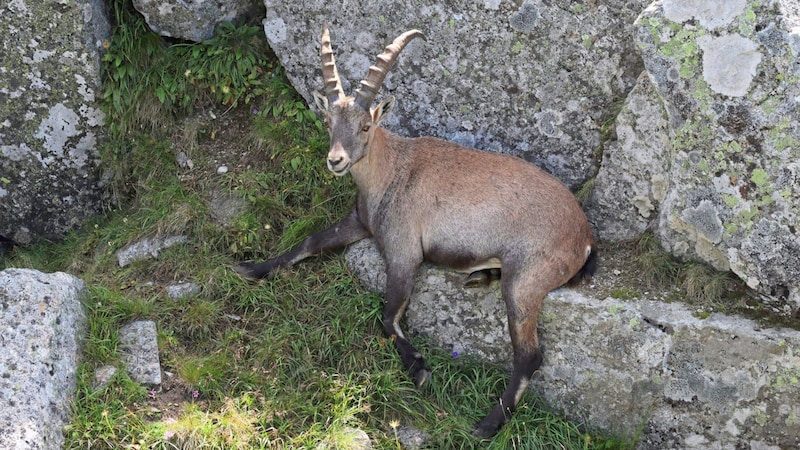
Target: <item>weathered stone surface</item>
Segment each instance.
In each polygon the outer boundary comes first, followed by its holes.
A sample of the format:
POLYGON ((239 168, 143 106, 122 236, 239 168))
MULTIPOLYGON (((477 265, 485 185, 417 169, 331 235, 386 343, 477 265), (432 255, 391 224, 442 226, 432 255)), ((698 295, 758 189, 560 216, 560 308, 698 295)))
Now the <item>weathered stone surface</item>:
POLYGON ((199 285, 195 283, 187 282, 168 286, 165 287, 167 294, 171 299, 176 300, 199 294, 201 289, 199 285))
POLYGON ((163 36, 178 38, 197 42, 212 38, 216 26, 223 22, 231 22, 255 16, 259 10, 263 15, 263 8, 258 0, 234 0, 218 1, 204 0, 194 1, 172 0, 133 0, 134 8, 143 15, 151 29, 163 36))
MULTIPOLYGON (((779 309, 790 313, 800 309, 800 124, 800 65, 796 59, 800 50, 800 13, 795 3, 789 1, 751 2, 740 0, 730 2, 666 0, 652 4, 638 19, 636 38, 647 70, 666 111, 667 126, 659 132, 655 127, 650 138, 640 139, 627 153, 631 159, 641 143, 669 140, 663 150, 666 157, 669 189, 661 204, 655 229, 664 246, 674 254, 704 261, 721 270, 731 269, 779 309)), ((641 182, 647 175, 632 171, 641 182)))
POLYGON ((417 450, 425 448, 431 439, 430 435, 422 431, 412 427, 404 426, 399 426, 396 430, 396 436, 403 449, 408 450, 417 450))
POLYGON ((85 288, 83 281, 64 273, 45 274, 30 269, 7 269, 0 272, 0 365, 0 449, 60 449, 63 442, 62 427, 69 423, 71 398, 76 388, 77 365, 81 344, 86 332, 86 320, 81 303, 85 288))
POLYGON ((410 8, 405 4, 385 1, 365 2, 356 7, 342 7, 341 3, 318 0, 299 3, 266 0, 267 16, 263 24, 268 39, 295 87, 311 103, 311 92, 322 88, 319 49, 320 32, 324 23, 329 23, 340 75, 346 92, 352 92, 386 44, 407 29, 418 28, 426 34, 426 40, 411 41, 386 79, 382 95, 395 94, 399 103, 386 122, 386 127, 405 136, 433 135, 483 149, 523 155, 566 182, 571 187, 576 187, 596 172, 594 153, 600 144, 600 124, 609 114, 613 100, 625 95, 633 86, 643 67, 633 42, 633 22, 648 2, 644 0, 574 3, 528 0, 523 2, 423 1, 410 8))
POLYGON ((185 243, 189 239, 185 236, 168 236, 164 237, 149 238, 129 245, 119 250, 116 254, 119 266, 124 267, 136 261, 152 258, 157 258, 161 250, 168 248, 172 246, 185 243))
POLYGON ((132 380, 143 385, 155 388, 160 387, 162 379, 158 346, 156 324, 152 321, 136 321, 126 325, 119 330, 120 358, 125 365, 127 373, 132 380))
POLYGON ((98 213, 104 204, 105 194, 96 146, 104 137, 103 124, 104 116, 96 103, 97 93, 100 88, 100 57, 103 41, 109 38, 109 26, 105 4, 98 0, 80 0, 69 2, 51 0, 39 1, 19 0, 0 6, 0 32, 4 37, 0 53, 0 209, 0 235, 24 245, 36 238, 58 239, 77 226, 88 216, 98 213))
POLYGON ((92 385, 93 390, 97 391, 104 389, 113 378, 117 374, 118 370, 116 366, 109 365, 105 365, 96 369, 94 375, 94 379, 92 385))
MULTIPOLYGON (((633 436, 643 426, 638 448, 649 449, 678 448, 690 449, 727 448, 794 448, 800 445, 800 332, 783 329, 761 329, 751 320, 715 314, 702 321, 678 303, 660 303, 643 298, 630 302, 588 297, 564 288, 549 294, 539 315, 540 341, 544 351, 544 363, 531 384, 552 406, 580 422, 633 436)), ((419 274, 407 313, 408 331, 424 335, 443 348, 509 366, 511 355, 504 304, 496 284, 488 288, 462 289, 463 275, 424 265, 419 274)), ((348 265, 367 288, 381 292, 385 286, 384 263, 370 239, 353 244, 347 251, 348 265)))
POLYGON ((591 203, 586 214, 600 238, 604 240, 621 240, 630 239, 645 231, 658 218, 659 206, 665 199, 669 186, 669 137, 667 133, 667 117, 661 100, 648 74, 643 72, 634 88, 628 95, 615 123, 617 138, 608 145, 604 152, 602 165, 597 175, 591 203))

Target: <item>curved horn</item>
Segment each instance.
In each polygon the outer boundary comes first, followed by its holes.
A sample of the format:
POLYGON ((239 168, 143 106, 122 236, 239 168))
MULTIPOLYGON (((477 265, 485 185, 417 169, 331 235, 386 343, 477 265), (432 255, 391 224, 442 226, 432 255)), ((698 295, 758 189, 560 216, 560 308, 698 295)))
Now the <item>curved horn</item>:
POLYGON ((424 34, 418 30, 414 29, 406 32, 399 36, 389 45, 385 48, 384 52, 377 57, 376 65, 370 66, 368 76, 360 82, 362 87, 355 91, 355 103, 365 110, 369 109, 383 82, 389 70, 393 65, 402 49, 413 39, 417 37, 424 38, 424 34))
POLYGON ((341 84, 340 78, 336 66, 330 39, 328 27, 324 25, 321 38, 321 48, 320 52, 322 61, 322 70, 324 86, 324 94, 327 98, 330 104, 336 102, 340 97, 344 97, 344 93, 341 84))

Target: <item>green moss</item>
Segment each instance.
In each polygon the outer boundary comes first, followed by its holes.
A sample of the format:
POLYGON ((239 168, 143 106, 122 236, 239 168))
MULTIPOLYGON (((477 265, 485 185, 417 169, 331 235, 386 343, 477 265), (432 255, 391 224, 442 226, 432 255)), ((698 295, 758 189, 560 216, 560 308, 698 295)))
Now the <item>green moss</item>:
POLYGON ((737 213, 736 218, 736 222, 742 225, 748 230, 753 224, 753 220, 759 213, 758 209, 754 206, 752 206, 748 209, 742 210, 737 213))
POLYGON ((739 202, 739 197, 732 195, 728 194, 724 194, 723 197, 723 201, 727 206, 731 207, 731 208, 736 206, 739 202))
POLYGON ((625 288, 620 288, 611 292, 611 297, 616 299, 627 300, 636 298, 641 297, 641 293, 635 289, 625 288))
POLYGON ((703 320, 707 319, 711 314, 710 312, 706 311, 694 311, 692 314, 693 317, 703 320))
POLYGON ((752 171, 750 179, 756 186, 761 187, 767 182, 767 174, 762 168, 757 168, 752 171))

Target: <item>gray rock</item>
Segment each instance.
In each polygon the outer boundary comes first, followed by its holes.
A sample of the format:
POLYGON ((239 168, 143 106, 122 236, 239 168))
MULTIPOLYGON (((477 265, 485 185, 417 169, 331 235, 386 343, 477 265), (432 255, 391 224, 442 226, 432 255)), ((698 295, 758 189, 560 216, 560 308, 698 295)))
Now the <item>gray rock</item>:
POLYGON ((7 269, 0 272, 0 349, 0 449, 61 449, 63 441, 62 427, 69 423, 71 415, 70 403, 76 388, 77 367, 81 343, 87 331, 86 319, 80 302, 86 291, 83 281, 64 273, 45 274, 29 269, 7 269))
POLYGON ((58 239, 82 223, 85 218, 99 213, 108 199, 97 146, 106 137, 103 127, 104 115, 96 102, 100 86, 102 43, 110 38, 109 21, 104 1, 95 0, 79 0, 68 2, 48 0, 39 2, 23 1, 7 2, 0 17, 0 32, 4 37, 3 56, 0 62, 0 139, 0 235, 23 245, 37 239, 58 239))
POLYGON ((157 258, 161 250, 179 244, 187 242, 188 238, 185 236, 169 236, 165 237, 160 237, 145 239, 136 243, 131 244, 116 252, 119 266, 124 267, 134 262, 151 258, 157 258))
POLYGON ((144 16, 151 29, 163 36, 178 38, 197 42, 209 39, 213 37, 215 27, 221 23, 239 21, 263 13, 263 8, 258 0, 194 1, 172 0, 133 0, 134 8, 144 16))
POLYGON ((195 283, 188 282, 174 285, 166 286, 165 289, 168 295, 171 299, 175 300, 192 296, 199 294, 201 289, 200 286, 195 283))
POLYGON ((316 446, 316 450, 340 449, 359 450, 372 450, 373 448, 371 440, 365 431, 358 428, 346 427, 339 432, 335 433, 327 439, 321 442, 316 446))
POLYGON ((431 438, 427 433, 412 427, 403 426, 399 426, 396 431, 397 435, 397 439, 404 450, 418 450, 424 448, 429 442, 431 438))
POLYGON ((110 365, 105 365, 95 370, 94 378, 92 386, 93 390, 98 391, 104 389, 108 384, 118 371, 117 367, 110 365))
POLYGON ((587 211, 587 215, 599 238, 605 240, 628 240, 647 230, 658 217, 659 207, 664 200, 669 186, 669 139, 666 114, 659 96, 648 74, 643 72, 635 87, 628 95, 615 123, 617 139, 609 144, 603 155, 603 161, 595 183, 592 199, 587 211))
POLYGON ((156 325, 154 321, 137 321, 128 324, 119 330, 120 357, 126 368, 128 374, 133 381, 152 388, 160 388, 161 382, 161 372, 156 325))
MULTIPOLYGON (((645 155, 659 149, 646 144, 652 142, 669 142, 662 150, 668 157, 663 169, 670 187, 660 204, 654 227, 663 245, 675 255, 705 261, 720 270, 732 270, 777 309, 791 314, 800 308, 800 114, 800 67, 797 63, 800 39, 795 27, 800 18, 796 2, 784 1, 757 3, 743 1, 717 2, 665 0, 655 3, 638 18, 636 39, 657 94, 651 101, 661 100, 667 125, 660 130, 652 119, 652 137, 640 136, 625 153, 624 159, 631 160, 644 148, 645 155)), ((641 196, 650 174, 633 165, 629 174, 640 188, 622 195, 641 196)))
MULTIPOLYGON (((662 303, 643 298, 630 302, 588 297, 566 288, 549 294, 539 315, 539 335, 545 358, 531 385, 555 408, 579 422, 633 436, 641 428, 640 449, 684 448, 746 448, 766 444, 792 449, 800 445, 800 372, 800 332, 784 329, 762 329, 753 322, 742 318, 714 314, 704 320, 694 317, 690 310, 677 303, 662 303)), ((486 288, 462 289, 463 275, 425 265, 419 272, 406 316, 409 332, 426 336, 439 347, 510 367, 511 354, 505 309, 496 284, 486 288)), ((348 266, 369 290, 383 291, 385 284, 384 263, 372 241, 366 239, 350 246, 346 253, 348 266)))
POLYGON ((267 15, 263 23, 267 37, 296 89, 312 106, 311 91, 321 89, 319 43, 322 26, 328 22, 345 91, 351 93, 385 45, 406 29, 419 28, 427 38, 410 42, 385 81, 382 95, 395 94, 399 102, 386 122, 386 127, 404 136, 433 135, 478 148, 521 155, 546 169, 574 188, 594 174, 601 124, 610 114, 614 100, 627 94, 643 68, 634 44, 632 23, 648 2, 644 0, 571 3, 530 0, 514 2, 456 0, 446 2, 423 0, 410 8, 401 3, 386 1, 365 2, 354 8, 320 0, 299 3, 265 0, 267 15))

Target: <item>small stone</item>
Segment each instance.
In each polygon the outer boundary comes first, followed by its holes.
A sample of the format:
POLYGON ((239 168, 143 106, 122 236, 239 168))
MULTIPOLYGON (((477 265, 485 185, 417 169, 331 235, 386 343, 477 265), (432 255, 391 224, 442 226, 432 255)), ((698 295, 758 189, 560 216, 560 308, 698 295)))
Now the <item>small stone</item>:
POLYGON ((157 258, 161 250, 179 244, 185 243, 188 239, 186 236, 170 236, 164 237, 145 239, 139 242, 127 246, 116 253, 118 263, 120 267, 125 267, 133 262, 150 258, 157 258))
POLYGON ((92 390, 97 391, 104 389, 113 378, 116 374, 118 370, 117 367, 110 365, 105 365, 95 370, 94 379, 92 385, 92 390))
POLYGON ((410 450, 417 450, 425 447, 432 437, 426 433, 413 427, 401 426, 396 429, 397 434, 397 438, 403 449, 410 450))
POLYGON ((217 172, 219 174, 223 174, 228 172, 228 167, 224 165, 218 167, 217 172))
POLYGON ((176 300, 192 296, 199 294, 201 289, 199 285, 194 283, 188 282, 187 283, 183 283, 169 286, 165 287, 167 294, 171 299, 176 300))

